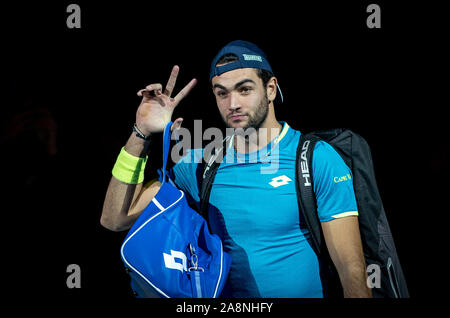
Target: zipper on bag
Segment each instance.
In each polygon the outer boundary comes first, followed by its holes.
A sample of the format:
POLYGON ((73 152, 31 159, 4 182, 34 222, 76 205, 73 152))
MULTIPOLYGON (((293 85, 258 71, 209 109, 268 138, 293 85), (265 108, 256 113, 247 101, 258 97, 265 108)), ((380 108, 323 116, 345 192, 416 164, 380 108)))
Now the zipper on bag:
POLYGON ((397 298, 399 298, 399 293, 397 280, 395 274, 391 257, 389 257, 387 261, 387 270, 391 287, 394 293, 394 297, 397 298))

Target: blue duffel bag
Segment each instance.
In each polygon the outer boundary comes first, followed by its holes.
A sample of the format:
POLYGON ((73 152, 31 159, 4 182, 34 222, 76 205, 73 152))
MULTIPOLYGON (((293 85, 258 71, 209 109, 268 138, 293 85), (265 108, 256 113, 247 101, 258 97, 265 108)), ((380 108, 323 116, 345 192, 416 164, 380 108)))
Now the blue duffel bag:
POLYGON ((136 296, 141 298, 154 297, 181 298, 214 298, 219 297, 227 278, 232 258, 223 249, 222 242, 218 236, 210 233, 206 220, 188 205, 184 192, 177 188, 169 177, 166 169, 170 145, 170 128, 173 122, 169 122, 165 128, 163 136, 163 178, 161 188, 130 229, 121 247, 121 257, 131 278, 131 286, 136 296))

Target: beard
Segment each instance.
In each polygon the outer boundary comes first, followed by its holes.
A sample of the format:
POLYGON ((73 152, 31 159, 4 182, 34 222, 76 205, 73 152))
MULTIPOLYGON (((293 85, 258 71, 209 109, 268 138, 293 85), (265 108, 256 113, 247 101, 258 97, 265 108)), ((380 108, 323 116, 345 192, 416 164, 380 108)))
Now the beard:
MULTIPOLYGON (((258 130, 267 117, 269 108, 269 101, 267 95, 267 93, 265 93, 263 98, 259 105, 257 106, 253 115, 247 114, 246 115, 248 116, 248 120, 245 126, 241 127, 244 131, 248 129, 249 128, 253 128, 257 130, 258 130)), ((225 125, 229 128, 231 128, 226 119, 227 118, 223 118, 225 125)))

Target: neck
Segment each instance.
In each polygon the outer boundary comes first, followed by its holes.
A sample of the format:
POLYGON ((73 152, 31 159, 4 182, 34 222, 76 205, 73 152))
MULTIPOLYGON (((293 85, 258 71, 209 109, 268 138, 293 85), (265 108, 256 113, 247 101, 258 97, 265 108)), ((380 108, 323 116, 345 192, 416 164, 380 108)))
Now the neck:
POLYGON ((269 107, 269 111, 268 115, 264 121, 258 129, 249 129, 245 131, 243 135, 237 134, 234 137, 234 146, 236 151, 242 153, 258 151, 260 149, 264 147, 277 137, 281 133, 282 126, 276 119, 273 113, 273 106, 269 107))

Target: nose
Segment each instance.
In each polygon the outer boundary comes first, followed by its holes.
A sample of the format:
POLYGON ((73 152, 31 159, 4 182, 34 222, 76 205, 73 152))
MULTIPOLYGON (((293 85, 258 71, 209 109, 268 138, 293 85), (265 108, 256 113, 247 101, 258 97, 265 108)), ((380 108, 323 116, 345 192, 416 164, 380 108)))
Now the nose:
POLYGON ((238 94, 234 92, 231 92, 230 95, 230 100, 229 109, 232 110, 237 110, 241 107, 240 102, 240 100, 238 94))

